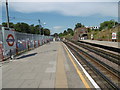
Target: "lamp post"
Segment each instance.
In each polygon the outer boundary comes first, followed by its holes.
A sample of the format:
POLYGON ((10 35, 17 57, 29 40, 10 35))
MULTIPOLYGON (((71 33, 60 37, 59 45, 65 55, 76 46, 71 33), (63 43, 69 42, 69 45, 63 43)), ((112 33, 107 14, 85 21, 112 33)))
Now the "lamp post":
MULTIPOLYGON (((43 28, 45 24, 46 25, 45 21, 43 24, 43 28)), ((43 29, 43 37, 44 35, 44 27, 43 29)))
POLYGON ((40 19, 38 19, 39 26, 40 36, 41 34, 41 30, 40 19))
POLYGON ((7 22, 7 26, 9 29, 9 17, 8 6, 8 0, 6 0, 6 12, 7 22))

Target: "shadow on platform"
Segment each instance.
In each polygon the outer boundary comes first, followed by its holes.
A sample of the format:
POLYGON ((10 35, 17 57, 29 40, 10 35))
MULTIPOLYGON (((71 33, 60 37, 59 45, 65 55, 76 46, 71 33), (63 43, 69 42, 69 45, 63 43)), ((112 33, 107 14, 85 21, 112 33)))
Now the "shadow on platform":
POLYGON ((47 50, 49 51, 39 52, 42 53, 47 53, 52 52, 56 52, 58 50, 47 50))
POLYGON ((24 55, 16 59, 21 59, 33 56, 34 56, 38 53, 34 53, 30 54, 24 55))

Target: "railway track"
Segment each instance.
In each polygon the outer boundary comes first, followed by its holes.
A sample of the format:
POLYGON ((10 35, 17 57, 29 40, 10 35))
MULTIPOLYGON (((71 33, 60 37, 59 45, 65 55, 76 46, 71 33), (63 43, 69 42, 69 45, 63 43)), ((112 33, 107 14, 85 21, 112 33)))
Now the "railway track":
POLYGON ((81 43, 85 43, 90 45, 93 46, 105 49, 119 53, 120 53, 120 48, 116 48, 107 46, 99 45, 100 44, 91 43, 82 41, 78 41, 81 43))
POLYGON ((119 60, 120 56, 118 53, 116 54, 109 52, 105 50, 94 47, 86 44, 80 43, 74 41, 70 41, 73 43, 85 49, 98 55, 101 57, 105 58, 104 62, 102 59, 98 61, 105 66, 110 70, 115 73, 115 74, 119 76, 120 74, 120 69, 118 69, 118 68, 120 64, 120 58, 119 60), (110 61, 109 62, 105 63, 106 61, 110 61), (109 63, 110 62, 111 62, 113 63, 109 63), (111 66, 109 65, 111 64, 111 66))
POLYGON ((119 58, 120 60, 120 55, 119 54, 115 54, 101 49, 96 48, 93 46, 88 45, 84 43, 79 43, 74 41, 70 41, 76 44, 77 45, 81 46, 81 47, 86 49, 101 56, 101 57, 105 58, 110 61, 118 65, 120 65, 120 63, 119 58))
POLYGON ((67 42, 64 42, 73 53, 79 61, 88 72, 92 77, 98 84, 102 89, 113 89, 117 90, 117 89, 119 90, 119 82, 120 78, 119 75, 119 71, 116 70, 108 65, 107 65, 103 62, 102 62, 95 57, 91 55, 85 51, 84 50, 84 49, 79 48, 80 46, 78 47, 70 42, 71 43, 67 42))

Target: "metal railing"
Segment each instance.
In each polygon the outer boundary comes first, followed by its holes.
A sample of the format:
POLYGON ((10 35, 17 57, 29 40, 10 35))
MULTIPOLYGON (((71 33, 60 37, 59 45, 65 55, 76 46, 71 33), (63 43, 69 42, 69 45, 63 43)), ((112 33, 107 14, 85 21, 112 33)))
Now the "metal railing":
POLYGON ((10 57, 10 53, 12 53, 12 55, 17 55, 24 52, 38 47, 48 42, 53 40, 53 37, 51 36, 45 36, 34 34, 29 34, 25 33, 15 32, 15 36, 16 48, 12 49, 11 48, 11 52, 10 50, 6 50, 2 47, 4 47, 3 41, 5 41, 3 39, 2 30, 0 30, 0 61, 2 61, 2 60, 7 58, 10 57))

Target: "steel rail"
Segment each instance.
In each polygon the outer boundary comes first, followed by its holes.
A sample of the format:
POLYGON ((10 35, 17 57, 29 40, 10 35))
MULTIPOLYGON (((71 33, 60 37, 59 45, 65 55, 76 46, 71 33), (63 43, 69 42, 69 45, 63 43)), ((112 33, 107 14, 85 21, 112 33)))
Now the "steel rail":
POLYGON ((88 44, 93 46, 102 48, 108 50, 113 51, 119 53, 120 53, 120 48, 118 48, 106 46, 93 43, 86 42, 82 41, 79 41, 79 42, 88 44))
POLYGON ((118 65, 120 65, 120 61, 119 60, 120 56, 112 53, 110 53, 106 51, 95 48, 84 44, 84 45, 80 43, 74 42, 76 41, 70 41, 82 47, 83 48, 95 53, 98 55, 99 55, 104 58, 105 58, 110 61, 118 65))
MULTIPOLYGON (((109 85, 116 89, 118 89, 120 88, 116 85, 107 77, 101 72, 96 68, 95 67, 94 65, 93 65, 84 58, 83 59, 83 55, 82 57, 79 53, 80 52, 84 53, 83 51, 69 43, 69 44, 65 42, 64 42, 69 48, 77 54, 80 58, 81 59, 91 68, 99 75, 108 83, 111 84, 109 85), (73 49, 78 49, 80 51, 78 52, 73 49)), ((93 59, 95 59, 94 57, 93 59)), ((87 53, 85 53, 85 54, 86 54, 87 53)))

